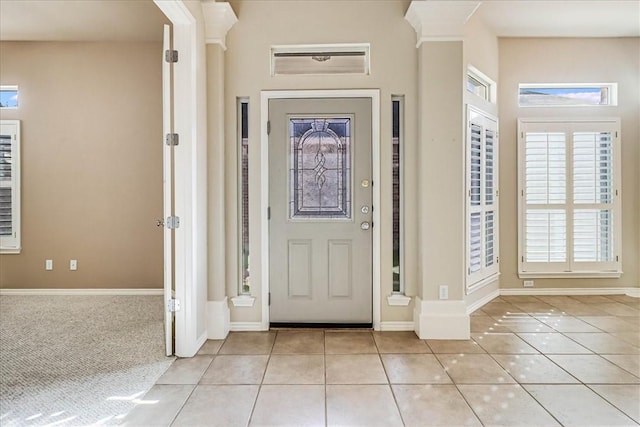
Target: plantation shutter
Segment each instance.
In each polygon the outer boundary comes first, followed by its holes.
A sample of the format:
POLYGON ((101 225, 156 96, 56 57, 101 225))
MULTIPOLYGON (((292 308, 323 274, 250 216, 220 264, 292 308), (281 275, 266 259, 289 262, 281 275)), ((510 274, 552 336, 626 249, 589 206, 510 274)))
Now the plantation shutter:
POLYGON ((521 178, 521 254, 520 273, 594 273, 620 270, 619 258, 620 212, 616 177, 619 176, 619 153, 616 148, 618 122, 590 122, 586 121, 568 122, 525 122, 520 122, 520 164, 523 171, 521 178))
POLYGON ((17 252, 20 248, 20 232, 19 228, 20 212, 19 181, 19 156, 18 121, 10 120, 0 121, 0 252, 5 253, 17 252))
POLYGON ((467 191, 468 195, 467 210, 467 291, 470 292, 484 283, 488 283, 487 279, 498 272, 498 230, 497 155, 498 151, 497 124, 495 120, 488 115, 469 106, 468 113, 466 162, 467 172, 467 191))
POLYGON ((525 132, 525 198, 526 202, 525 219, 525 261, 532 263, 563 263, 567 261, 566 210, 566 138, 564 132, 525 132))

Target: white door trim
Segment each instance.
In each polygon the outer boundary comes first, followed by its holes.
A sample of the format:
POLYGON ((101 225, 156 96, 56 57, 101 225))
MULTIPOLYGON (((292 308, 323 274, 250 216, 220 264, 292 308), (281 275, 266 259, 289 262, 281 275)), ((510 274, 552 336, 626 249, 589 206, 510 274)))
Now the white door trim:
POLYGON ((173 94, 174 112, 174 132, 178 133, 180 138, 179 148, 174 152, 175 215, 180 217, 180 226, 175 231, 174 241, 175 251, 174 258, 175 298, 180 301, 181 308, 175 314, 175 342, 174 355, 181 357, 193 357, 207 339, 206 320, 207 282, 206 208, 207 204, 206 181, 206 73, 204 65, 204 37, 198 30, 198 21, 183 0, 153 0, 158 7, 173 24, 173 48, 179 51, 180 59, 174 66, 174 90, 173 94))
POLYGON ((267 209, 269 205, 269 156, 267 126, 269 114, 269 100, 288 98, 292 99, 307 98, 370 98, 372 110, 372 168, 373 194, 373 217, 372 286, 372 295, 373 305, 372 309, 374 330, 380 330, 380 298, 381 292, 380 273, 380 240, 381 234, 380 225, 380 91, 376 89, 356 89, 352 90, 306 90, 284 91, 261 91, 261 125, 260 129, 261 139, 260 145, 261 185, 261 209, 260 213, 261 231, 261 254, 262 268, 261 273, 262 305, 262 330, 268 330, 269 326, 269 227, 267 215, 267 209))

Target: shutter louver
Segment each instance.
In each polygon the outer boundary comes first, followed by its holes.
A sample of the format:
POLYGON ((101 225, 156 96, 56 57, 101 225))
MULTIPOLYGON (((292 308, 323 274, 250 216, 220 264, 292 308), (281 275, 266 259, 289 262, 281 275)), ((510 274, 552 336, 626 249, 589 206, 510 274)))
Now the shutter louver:
POLYGON ((494 131, 487 129, 485 132, 485 203, 491 206, 494 202, 494 153, 494 131))
POLYGON ((526 204, 553 204, 566 202, 566 156, 565 133, 526 133, 525 159, 526 199, 526 204))
POLYGON ((566 210, 552 210, 528 209, 526 212, 526 262, 566 262, 566 241, 567 237, 566 222, 566 210))
POLYGON ((0 236, 12 236, 13 232, 12 203, 12 173, 13 161, 11 139, 11 135, 0 135, 0 236))
POLYGON ((472 273, 480 270, 482 262, 481 261, 481 215, 479 212, 471 213, 470 220, 470 251, 469 267, 470 273, 472 273))
POLYGON ((613 183, 613 169, 612 142, 610 133, 582 132, 576 132, 573 136, 573 173, 574 203, 579 204, 585 203, 590 204, 600 203, 605 204, 612 203, 613 183))
POLYGON ((470 184, 470 197, 472 206, 479 206, 481 203, 481 158, 482 160, 481 151, 481 136, 482 128, 475 124, 471 125, 470 159, 471 163, 470 184))
POLYGON ((495 221, 494 216, 495 216, 493 211, 489 211, 485 213, 485 267, 489 267, 493 265, 495 260, 494 242, 495 240, 495 227, 494 223, 495 221))

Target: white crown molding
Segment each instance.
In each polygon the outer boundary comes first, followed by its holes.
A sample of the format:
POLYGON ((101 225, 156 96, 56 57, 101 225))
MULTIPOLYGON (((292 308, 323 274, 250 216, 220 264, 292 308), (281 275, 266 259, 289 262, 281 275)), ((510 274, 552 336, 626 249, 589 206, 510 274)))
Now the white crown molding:
POLYGON ((405 19, 412 25, 416 32, 417 36, 417 48, 425 41, 458 41, 463 40, 464 34, 464 27, 469 18, 473 15, 482 2, 462 0, 458 1, 436 0, 414 0, 411 3, 405 15, 405 19))
POLYGON ((208 0, 201 3, 205 24, 205 42, 208 44, 219 44, 226 51, 226 34, 238 20, 230 4, 226 2, 217 2, 212 0, 208 0))

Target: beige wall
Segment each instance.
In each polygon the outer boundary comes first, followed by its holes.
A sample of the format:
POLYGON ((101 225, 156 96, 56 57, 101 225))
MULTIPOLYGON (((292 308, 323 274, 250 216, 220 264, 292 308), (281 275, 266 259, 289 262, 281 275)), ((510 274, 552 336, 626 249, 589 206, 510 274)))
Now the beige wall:
POLYGON ((522 282, 517 275, 517 147, 516 130, 518 117, 621 117, 623 218, 622 260, 624 273, 620 279, 535 279, 535 288, 586 287, 640 287, 639 267, 640 249, 639 229, 640 225, 640 180, 638 175, 640 168, 640 38, 582 39, 515 39, 505 38, 499 40, 500 54, 500 79, 499 92, 500 120, 500 189, 501 198, 500 217, 500 240, 501 288, 522 288, 522 282), (518 83, 570 82, 601 83, 617 82, 619 86, 619 105, 615 107, 572 108, 517 108, 518 83))
MULTIPOLYGON (((260 203, 260 90, 380 88, 381 100, 381 198, 382 296, 390 295, 392 288, 391 258, 392 216, 391 167, 391 95, 405 95, 405 179, 406 187, 405 210, 406 232, 405 274, 407 294, 415 295, 417 291, 416 265, 417 261, 416 200, 417 58, 415 31, 404 18, 408 1, 280 1, 231 1, 233 8, 239 20, 229 32, 226 40, 228 48, 225 55, 226 147, 227 182, 226 193, 227 223, 227 244, 226 259, 227 295, 236 295, 238 282, 237 189, 237 124, 236 97, 249 97, 250 191, 250 210, 252 295, 260 297, 260 203), (354 43, 371 42, 371 76, 270 76, 269 50, 271 45, 333 43, 354 43)), ((232 308, 232 321, 259 321, 261 302, 259 298, 253 308, 232 308)), ((383 297, 382 316, 383 321, 412 319, 411 308, 388 307, 383 297)))
POLYGON ((84 43, 6 42, 0 44, 0 83, 20 85, 20 109, 1 111, 1 119, 21 119, 22 152, 22 254, 0 256, 0 288, 161 288, 163 281, 162 229, 154 224, 162 215, 162 174, 161 45, 157 43, 84 43), (45 259, 54 259, 54 271, 44 271, 45 259), (78 271, 69 271, 69 259, 78 259, 78 271))

